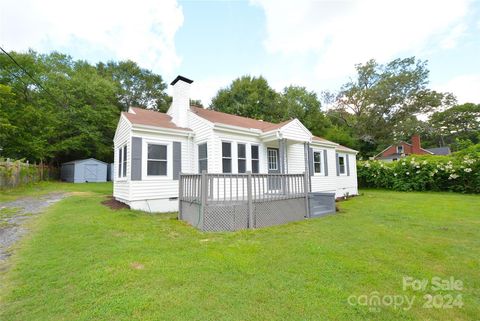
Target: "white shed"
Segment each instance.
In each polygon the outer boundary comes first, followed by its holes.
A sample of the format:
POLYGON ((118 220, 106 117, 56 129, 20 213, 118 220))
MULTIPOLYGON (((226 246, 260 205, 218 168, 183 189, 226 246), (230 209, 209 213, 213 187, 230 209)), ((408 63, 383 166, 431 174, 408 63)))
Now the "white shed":
POLYGON ((107 168, 108 164, 93 158, 88 159, 71 161, 62 164, 61 169, 61 179, 64 181, 77 183, 94 182, 107 182, 107 168))

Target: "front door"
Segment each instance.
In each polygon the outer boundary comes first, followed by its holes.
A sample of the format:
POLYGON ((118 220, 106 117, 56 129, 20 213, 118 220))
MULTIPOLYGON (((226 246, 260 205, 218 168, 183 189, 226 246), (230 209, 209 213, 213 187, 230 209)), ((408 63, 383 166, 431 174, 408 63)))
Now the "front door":
MULTIPOLYGON (((280 172, 279 153, 279 149, 277 148, 267 148, 267 163, 268 173, 271 174, 279 174, 280 172)), ((281 185, 280 178, 280 177, 275 175, 273 176, 269 176, 268 181, 268 189, 271 190, 279 190, 281 185)))

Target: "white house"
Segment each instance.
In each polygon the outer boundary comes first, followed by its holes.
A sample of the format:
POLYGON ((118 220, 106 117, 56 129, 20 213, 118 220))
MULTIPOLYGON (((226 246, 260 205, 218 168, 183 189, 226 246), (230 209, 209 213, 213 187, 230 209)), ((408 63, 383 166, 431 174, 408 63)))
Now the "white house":
POLYGON ((356 151, 313 135, 297 118, 277 124, 252 119, 201 108, 190 105, 190 87, 193 81, 179 75, 171 84, 173 88, 173 103, 166 114, 139 108, 130 108, 128 112, 122 112, 114 137, 115 161, 114 197, 132 208, 152 212, 178 211, 179 173, 199 173, 206 169, 209 173, 281 173, 294 174, 309 172, 311 192, 333 192, 338 197, 357 194, 356 151))

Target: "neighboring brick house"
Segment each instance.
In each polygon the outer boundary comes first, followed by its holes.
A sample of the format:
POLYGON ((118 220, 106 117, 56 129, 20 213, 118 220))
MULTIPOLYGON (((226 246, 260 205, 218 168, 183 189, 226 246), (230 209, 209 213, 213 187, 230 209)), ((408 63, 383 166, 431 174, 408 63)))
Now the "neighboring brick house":
POLYGON ((413 154, 418 155, 434 155, 435 153, 429 150, 421 148, 421 141, 419 135, 413 135, 411 139, 411 144, 404 141, 401 141, 396 144, 391 145, 381 152, 374 157, 375 159, 389 162, 391 161, 395 161, 399 159, 413 154))

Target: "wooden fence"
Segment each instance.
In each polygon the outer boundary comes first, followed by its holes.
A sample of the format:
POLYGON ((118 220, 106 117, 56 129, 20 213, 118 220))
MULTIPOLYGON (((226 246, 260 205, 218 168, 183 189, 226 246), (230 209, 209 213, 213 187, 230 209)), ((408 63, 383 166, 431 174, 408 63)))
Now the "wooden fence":
POLYGON ((55 167, 42 164, 30 164, 27 162, 8 160, 0 160, 0 189, 6 189, 41 181, 54 180, 59 179, 59 170, 55 167))

